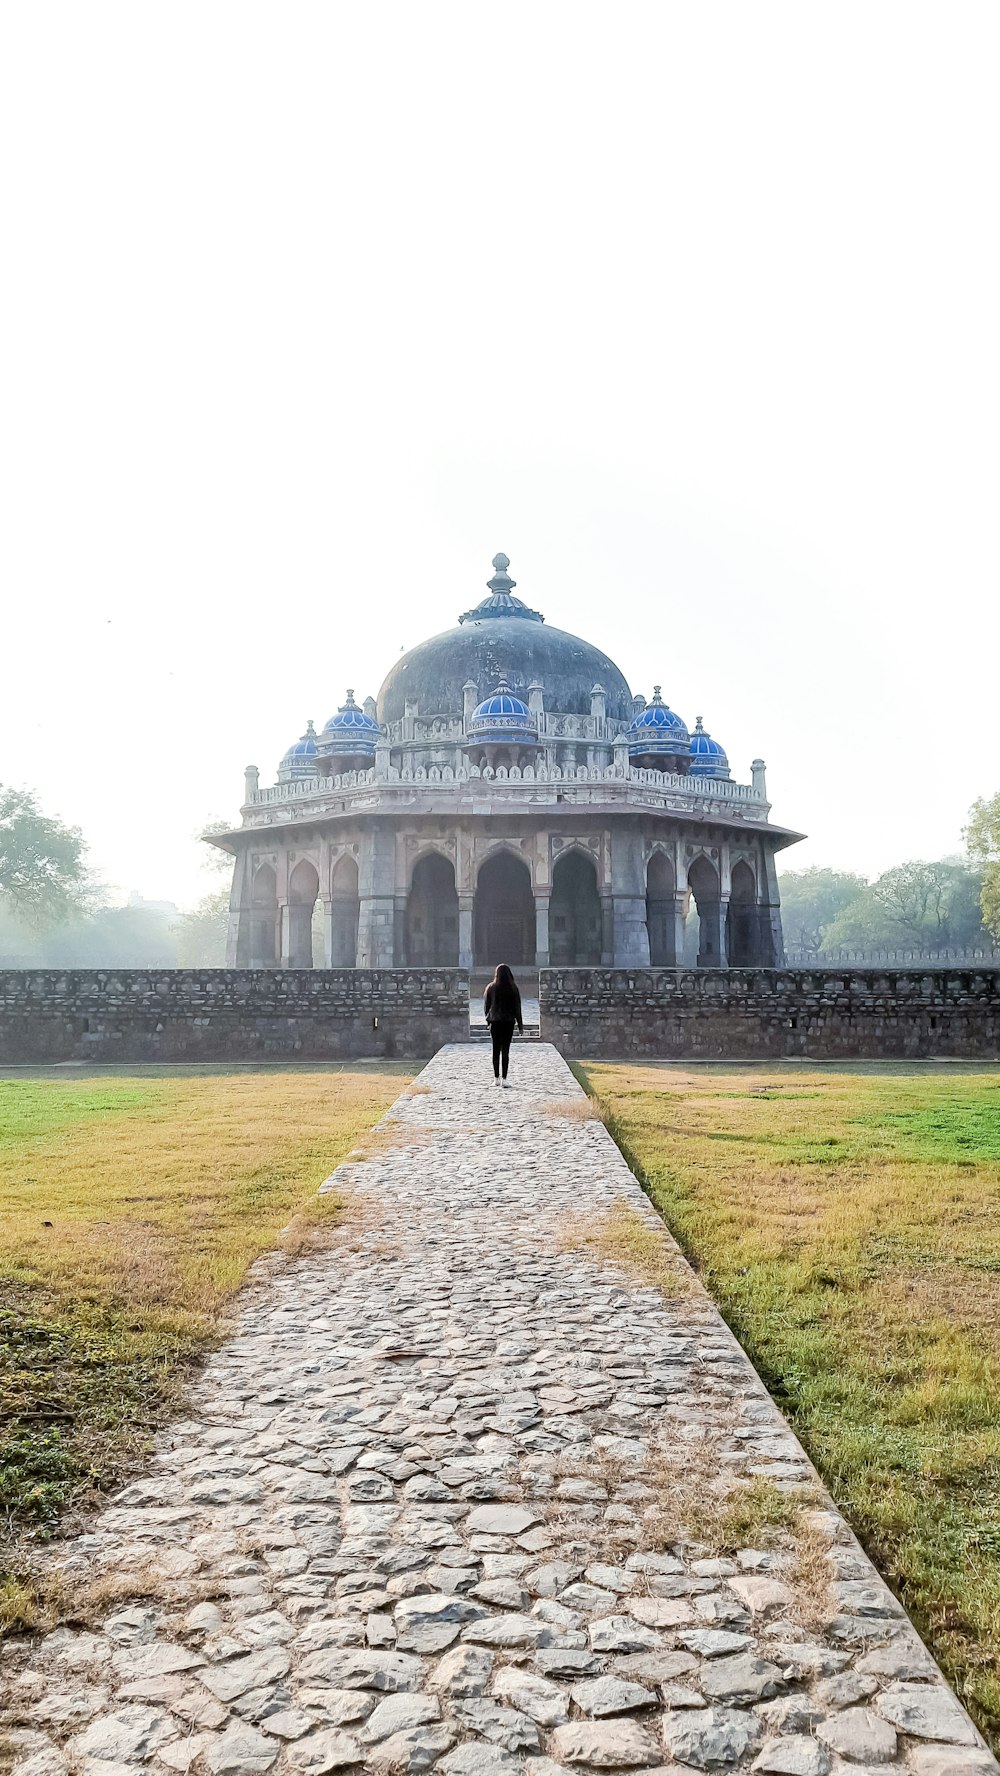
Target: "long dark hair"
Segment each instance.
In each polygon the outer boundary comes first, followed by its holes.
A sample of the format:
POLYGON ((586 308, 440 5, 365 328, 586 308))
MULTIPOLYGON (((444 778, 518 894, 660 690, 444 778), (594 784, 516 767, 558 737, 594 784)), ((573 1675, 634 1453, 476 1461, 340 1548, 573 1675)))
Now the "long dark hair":
POLYGON ((512 1020, 518 1016, 519 994, 511 969, 505 964, 499 964, 496 968, 493 980, 487 988, 483 998, 492 993, 492 1015, 494 1019, 499 1011, 510 1012, 512 1020))

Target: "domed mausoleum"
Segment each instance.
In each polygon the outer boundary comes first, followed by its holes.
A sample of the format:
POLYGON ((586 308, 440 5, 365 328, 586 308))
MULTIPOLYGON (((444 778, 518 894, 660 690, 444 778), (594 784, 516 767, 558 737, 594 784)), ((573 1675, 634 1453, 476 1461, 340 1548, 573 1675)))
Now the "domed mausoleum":
POLYGON ((774 854, 801 836, 770 823, 762 760, 753 761, 750 785, 733 781, 726 751, 698 719, 691 729, 655 686, 651 699, 633 694, 620 669, 603 650, 557 627, 515 595, 506 555, 496 555, 485 599, 395 662, 376 697, 357 704, 352 691, 318 734, 311 721, 282 757, 274 787, 260 788, 257 767, 247 768, 241 827, 207 837, 235 855, 228 964, 253 967, 546 966, 775 966, 784 960, 774 854))

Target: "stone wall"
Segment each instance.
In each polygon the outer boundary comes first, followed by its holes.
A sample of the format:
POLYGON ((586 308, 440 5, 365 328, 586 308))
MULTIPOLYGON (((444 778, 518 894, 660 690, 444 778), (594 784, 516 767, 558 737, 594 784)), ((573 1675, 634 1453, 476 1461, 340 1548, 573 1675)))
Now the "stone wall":
POLYGON ((22 1064, 75 1060, 108 1063, 199 1061, 210 1062, 291 1060, 320 1061, 365 1057, 428 1058, 445 1042, 469 1039, 468 976, 458 969, 290 971, 210 970, 107 970, 16 970, 0 972, 0 1064, 22 1064))
POLYGON ((822 1059, 953 1057, 974 1060, 1000 1057, 1000 969, 801 969, 684 971, 568 968, 543 970, 540 976, 541 1035, 571 1057, 807 1058, 822 1059))

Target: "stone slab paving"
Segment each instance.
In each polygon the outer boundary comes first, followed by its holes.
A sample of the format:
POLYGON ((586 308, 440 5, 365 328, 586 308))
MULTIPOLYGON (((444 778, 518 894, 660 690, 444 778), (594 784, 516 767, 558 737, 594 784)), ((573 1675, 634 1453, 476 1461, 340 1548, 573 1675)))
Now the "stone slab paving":
POLYGON ((517 1052, 512 1090, 496 1090, 485 1052, 474 1044, 443 1049, 389 1114, 366 1159, 344 1165, 323 1187, 350 1194, 349 1222, 333 1247, 293 1265, 275 1257, 257 1266, 234 1338, 206 1365, 185 1420, 160 1439, 152 1466, 58 1557, 78 1580, 115 1578, 123 1594, 91 1628, 64 1627, 6 1657, 5 1700, 20 1776, 135 1776, 136 1768, 221 1775, 439 1772, 446 1776, 556 1776, 573 1768, 700 1771, 736 1767, 788 1776, 857 1776, 903 1768, 922 1776, 996 1772, 993 1759, 897 1605, 822 1492, 803 1452, 652 1210, 555 1049, 541 1043, 517 1052), (757 1478, 803 1501, 800 1524, 776 1544, 751 1533, 724 1558, 690 1534, 693 1513, 728 1485, 757 1478), (641 1229, 668 1273, 669 1294, 605 1256, 601 1229, 641 1229))

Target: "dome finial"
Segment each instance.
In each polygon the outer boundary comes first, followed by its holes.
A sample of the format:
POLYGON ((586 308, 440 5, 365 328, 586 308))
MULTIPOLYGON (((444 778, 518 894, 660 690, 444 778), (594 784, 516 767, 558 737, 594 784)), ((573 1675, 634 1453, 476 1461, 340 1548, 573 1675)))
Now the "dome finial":
POLYGON ((522 618, 539 622, 544 620, 541 613, 529 609, 524 603, 512 595, 516 584, 507 571, 510 564, 508 556, 500 550, 492 559, 494 574, 487 583, 489 596, 473 609, 460 615, 458 620, 460 624, 471 620, 476 622, 488 619, 522 618))
POLYGON ((502 551, 493 556, 492 564, 494 569, 494 575, 487 583, 488 589, 495 595, 509 595, 516 584, 507 573, 510 564, 509 559, 502 551))

